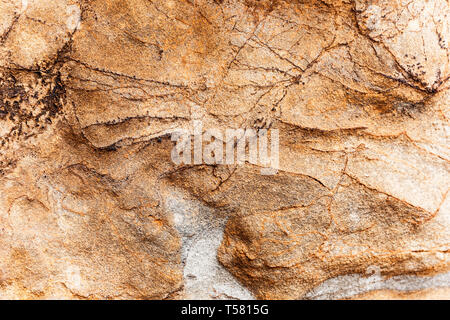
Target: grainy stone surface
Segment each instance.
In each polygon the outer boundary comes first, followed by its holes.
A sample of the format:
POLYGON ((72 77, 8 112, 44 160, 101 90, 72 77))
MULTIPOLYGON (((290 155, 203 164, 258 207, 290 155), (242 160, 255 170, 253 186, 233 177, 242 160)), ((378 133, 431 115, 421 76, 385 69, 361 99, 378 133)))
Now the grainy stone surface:
POLYGON ((450 198, 449 77, 450 6, 448 1, 326 0, 152 0, 55 0, 0 0, 0 298, 139 299, 174 299, 193 298, 224 299, 275 298, 279 299, 404 298, 449 297, 450 198), (280 131, 280 160, 276 176, 261 175, 257 165, 175 165, 171 159, 171 131, 189 127, 193 118, 201 119, 205 128, 274 128, 280 131))

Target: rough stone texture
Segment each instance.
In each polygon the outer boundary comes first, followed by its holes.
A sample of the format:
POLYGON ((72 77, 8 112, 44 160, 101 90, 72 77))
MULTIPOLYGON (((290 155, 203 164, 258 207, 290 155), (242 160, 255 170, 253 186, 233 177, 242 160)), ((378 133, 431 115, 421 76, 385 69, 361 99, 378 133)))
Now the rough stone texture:
POLYGON ((214 298, 264 298, 293 299, 310 298, 449 297, 450 198, 449 79, 450 4, 445 0, 260 0, 55 0, 0 0, 0 298, 153 299, 214 298), (280 130, 280 162, 278 175, 264 177, 255 165, 175 165, 169 156, 174 144, 168 135, 176 128, 188 128, 193 117, 201 117, 205 128, 276 128, 280 130), (369 274, 375 269, 375 283, 369 274))
POLYGON ((383 290, 371 292, 354 297, 359 300, 369 300, 367 299, 376 300, 386 300, 390 299, 399 300, 448 300, 449 292, 448 288, 440 288, 436 289, 430 289, 405 293, 403 292, 387 291, 383 290))

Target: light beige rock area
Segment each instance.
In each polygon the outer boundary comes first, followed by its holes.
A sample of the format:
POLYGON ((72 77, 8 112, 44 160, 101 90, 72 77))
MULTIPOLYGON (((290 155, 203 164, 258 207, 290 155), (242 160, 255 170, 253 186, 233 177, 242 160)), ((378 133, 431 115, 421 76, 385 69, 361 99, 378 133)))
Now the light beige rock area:
POLYGON ((0 0, 0 298, 25 299, 67 298, 72 299, 114 299, 253 298, 271 299, 450 297, 450 146, 449 125, 450 109, 450 3, 445 0, 152 0, 0 0), (205 128, 277 128, 280 133, 280 161, 277 175, 262 175, 256 165, 175 165, 171 160, 171 131, 189 127, 196 107, 205 128))

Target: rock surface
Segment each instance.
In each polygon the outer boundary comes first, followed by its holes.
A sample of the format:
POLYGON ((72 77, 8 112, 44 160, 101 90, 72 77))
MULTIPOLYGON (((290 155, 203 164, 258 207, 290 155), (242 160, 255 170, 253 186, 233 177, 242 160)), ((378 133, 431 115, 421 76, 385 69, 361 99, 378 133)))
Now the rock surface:
POLYGON ((449 127, 450 105, 450 6, 447 0, 260 0, 55 0, 4 0, 0 2, 0 258, 0 298, 137 299, 172 299, 195 298, 230 299, 403 298, 449 297, 450 279, 450 144, 449 127), (176 165, 171 159, 171 131, 190 127, 192 118, 202 119, 204 128, 270 128, 280 130, 280 159, 276 176, 261 175, 258 165, 176 165))

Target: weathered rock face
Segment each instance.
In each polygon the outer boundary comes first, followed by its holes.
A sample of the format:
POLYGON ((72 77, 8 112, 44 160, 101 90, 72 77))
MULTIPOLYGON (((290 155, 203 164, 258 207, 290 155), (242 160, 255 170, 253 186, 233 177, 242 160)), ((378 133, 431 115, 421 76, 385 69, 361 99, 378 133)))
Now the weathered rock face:
POLYGON ((37 1, 1 0, 0 5, 0 298, 122 298, 157 299, 208 298, 274 298, 278 299, 376 297, 402 298, 449 297, 450 279, 450 147, 449 127, 450 105, 449 65, 450 7, 448 1, 320 0, 226 0, 216 1, 76 0, 37 1), (259 166, 247 162, 241 165, 176 165, 171 159, 171 131, 190 127, 192 118, 201 119, 204 128, 279 129, 280 156, 277 175, 261 175, 259 166))

